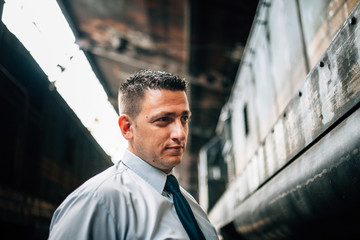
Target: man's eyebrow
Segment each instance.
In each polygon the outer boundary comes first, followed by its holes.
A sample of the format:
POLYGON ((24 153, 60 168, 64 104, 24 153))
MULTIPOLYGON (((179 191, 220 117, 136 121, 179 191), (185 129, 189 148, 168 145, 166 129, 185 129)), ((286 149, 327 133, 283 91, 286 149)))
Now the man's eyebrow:
MULTIPOLYGON (((173 112, 162 111, 157 113, 149 119, 151 120, 152 121, 153 121, 162 116, 176 116, 176 114, 177 113, 173 112)), ((188 110, 186 110, 182 112, 181 115, 182 116, 184 115, 191 116, 191 112, 188 110)))
POLYGON ((191 111, 190 110, 187 110, 183 111, 182 115, 189 115, 190 116, 191 115, 191 111))

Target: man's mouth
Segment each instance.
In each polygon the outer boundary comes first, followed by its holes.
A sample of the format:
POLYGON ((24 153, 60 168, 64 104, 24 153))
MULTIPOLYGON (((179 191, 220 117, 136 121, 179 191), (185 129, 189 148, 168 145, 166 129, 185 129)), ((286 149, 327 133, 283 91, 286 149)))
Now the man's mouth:
POLYGON ((178 156, 178 155, 182 155, 184 151, 184 145, 171 145, 169 146, 168 147, 167 145, 166 150, 170 151, 171 154, 174 154, 178 156))
POLYGON ((176 145, 172 146, 167 146, 166 149, 181 149, 185 148, 181 145, 176 145))

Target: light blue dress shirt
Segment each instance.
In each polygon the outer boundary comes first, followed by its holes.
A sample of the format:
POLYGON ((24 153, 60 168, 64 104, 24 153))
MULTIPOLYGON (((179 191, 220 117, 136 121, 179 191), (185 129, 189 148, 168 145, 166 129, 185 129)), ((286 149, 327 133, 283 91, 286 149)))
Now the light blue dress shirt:
MULTIPOLYGON (((147 239, 151 240, 160 239, 189 239, 176 213, 172 200, 171 194, 163 191, 167 175, 136 156, 129 151, 125 151, 123 158, 115 165, 90 179, 68 196, 55 212, 51 221, 49 239, 97 239, 101 240, 112 239, 147 239)), ((207 239, 218 239, 215 229, 209 221, 205 213, 190 194, 181 188, 183 194, 190 204, 200 228, 207 239)))

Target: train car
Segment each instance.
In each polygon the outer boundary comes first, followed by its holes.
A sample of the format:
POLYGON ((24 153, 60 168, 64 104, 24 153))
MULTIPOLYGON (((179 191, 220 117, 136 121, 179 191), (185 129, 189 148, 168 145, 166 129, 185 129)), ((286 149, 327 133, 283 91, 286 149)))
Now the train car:
POLYGON ((14 35, 12 35, 1 21, 0 30, 0 110, 1 114, 0 123, 2 129, 1 133, 0 198, 0 228, 3 239, 46 239, 53 212, 66 196, 84 181, 113 164, 110 158, 99 145, 59 94, 30 54, 14 35))
POLYGON ((348 0, 319 0, 315 1, 299 0, 259 1, 251 32, 238 71, 235 83, 228 101, 224 106, 218 122, 216 137, 202 147, 199 161, 200 205, 208 211, 210 219, 215 225, 223 239, 357 239, 360 234, 360 108, 360 1, 348 0))

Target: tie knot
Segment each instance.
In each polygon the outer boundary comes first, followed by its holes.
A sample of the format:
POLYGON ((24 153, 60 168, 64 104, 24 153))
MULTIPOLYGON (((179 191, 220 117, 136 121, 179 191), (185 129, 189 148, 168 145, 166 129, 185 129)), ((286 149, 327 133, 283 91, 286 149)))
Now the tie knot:
POLYGON ((180 192, 180 190, 178 182, 174 175, 168 175, 167 178, 164 189, 169 192, 173 194, 176 192, 180 192))

